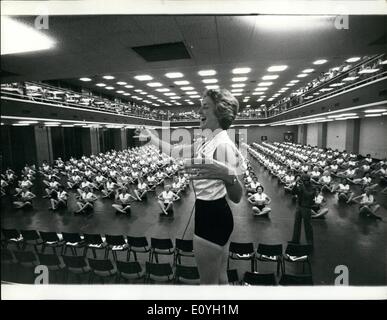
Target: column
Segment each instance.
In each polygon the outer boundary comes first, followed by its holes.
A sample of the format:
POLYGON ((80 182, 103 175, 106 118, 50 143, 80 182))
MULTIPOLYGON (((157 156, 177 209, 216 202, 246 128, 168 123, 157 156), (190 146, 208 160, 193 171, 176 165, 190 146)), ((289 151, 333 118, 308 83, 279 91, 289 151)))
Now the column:
POLYGON ((51 132, 51 128, 49 127, 34 126, 35 139, 36 147, 36 155, 37 163, 40 167, 45 159, 48 163, 53 163, 53 154, 52 145, 51 132))
POLYGON ((346 120, 346 133, 345 148, 348 152, 359 153, 360 128, 360 119, 349 119, 351 120, 346 120))
POLYGON ((318 123, 318 129, 317 142, 317 146, 320 148, 326 148, 327 142, 327 123, 325 122, 321 122, 323 123, 318 123))

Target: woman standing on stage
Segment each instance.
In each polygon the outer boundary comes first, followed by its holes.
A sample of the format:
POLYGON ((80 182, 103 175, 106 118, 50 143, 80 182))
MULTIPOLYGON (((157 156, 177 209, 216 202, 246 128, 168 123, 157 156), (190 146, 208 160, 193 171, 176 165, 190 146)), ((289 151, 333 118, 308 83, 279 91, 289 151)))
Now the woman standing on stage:
POLYGON ((233 203, 238 203, 242 195, 242 187, 238 177, 238 167, 243 161, 237 148, 228 135, 226 130, 230 127, 238 112, 239 104, 236 98, 229 91, 223 90, 208 90, 204 92, 201 106, 199 110, 201 129, 206 131, 206 137, 198 140, 193 145, 187 146, 178 145, 174 147, 161 140, 146 129, 141 130, 140 138, 148 137, 151 143, 161 148, 162 151, 168 154, 177 155, 182 151, 190 150, 190 157, 195 158, 185 160, 185 171, 196 174, 192 177, 196 198, 195 205, 194 250, 200 276, 201 284, 227 284, 227 264, 229 240, 234 226, 232 212, 226 200, 226 195, 233 203))

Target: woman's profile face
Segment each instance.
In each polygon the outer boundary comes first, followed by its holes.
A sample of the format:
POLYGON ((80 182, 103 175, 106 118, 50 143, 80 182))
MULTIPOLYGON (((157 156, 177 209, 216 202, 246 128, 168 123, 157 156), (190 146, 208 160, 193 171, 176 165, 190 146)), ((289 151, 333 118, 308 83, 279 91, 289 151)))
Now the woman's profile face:
POLYGON ((211 98, 207 96, 205 96, 202 100, 202 104, 199 110, 200 120, 200 125, 201 129, 205 129, 216 130, 216 129, 220 128, 219 122, 215 114, 215 105, 211 98))

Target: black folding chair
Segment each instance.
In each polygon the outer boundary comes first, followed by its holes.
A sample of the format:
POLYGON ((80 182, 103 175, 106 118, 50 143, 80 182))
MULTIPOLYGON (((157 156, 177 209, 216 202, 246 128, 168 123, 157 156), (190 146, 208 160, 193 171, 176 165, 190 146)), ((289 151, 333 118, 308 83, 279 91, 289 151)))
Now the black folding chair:
POLYGON ((195 284, 200 284, 200 278, 198 270, 199 269, 195 266, 186 266, 179 264, 176 265, 175 274, 175 281, 176 283, 195 284))
POLYGON ((5 248, 7 248, 8 244, 15 244, 20 251, 20 244, 22 243, 23 239, 22 235, 15 229, 1 229, 4 237, 5 248))
POLYGON ((232 270, 227 270, 227 272, 228 282, 234 285, 236 285, 240 284, 239 281, 238 273, 236 269, 230 269, 232 270))
POLYGON ((136 262, 137 260, 137 253, 149 253, 150 251, 148 241, 146 237, 137 237, 127 236, 128 249, 127 258, 128 262, 130 259, 130 254, 133 253, 135 260, 136 262))
POLYGON ((4 248, 5 249, 1 249, 1 263, 6 264, 13 264, 17 262, 17 261, 14 256, 11 250, 4 248))
POLYGON ((168 282, 173 280, 173 273, 171 265, 168 263, 156 263, 146 262, 146 281, 150 281, 151 280, 159 282, 168 282))
POLYGON ((21 233, 23 238, 22 245, 22 250, 26 250, 25 249, 27 245, 31 245, 34 247, 36 254, 38 251, 37 246, 42 244, 43 242, 39 234, 36 230, 22 230, 20 231, 21 233))
POLYGON ((311 275, 297 275, 283 274, 279 282, 279 285, 286 286, 309 286, 313 285, 313 279, 311 275))
POLYGON ((116 263, 118 272, 117 275, 117 281, 121 278, 125 280, 125 281, 137 279, 140 279, 144 277, 144 272, 142 269, 140 264, 136 261, 132 262, 128 262, 120 261, 117 260, 116 263))
POLYGON ((117 251, 127 251, 128 249, 128 245, 126 241, 125 240, 124 236, 120 235, 105 235, 106 240, 105 240, 107 244, 105 254, 105 259, 107 259, 110 251, 112 252, 113 257, 116 262, 117 259, 117 251))
POLYGON ((193 240, 185 240, 176 238, 175 241, 175 250, 174 261, 174 265, 175 267, 177 263, 181 264, 181 257, 187 257, 192 258, 194 257, 193 246, 193 240))
POLYGON ((277 275, 279 275, 281 269, 282 273, 283 271, 282 258, 283 252, 283 248, 282 244, 269 245, 267 244, 258 244, 258 246, 256 254, 256 266, 255 270, 258 271, 258 261, 265 262, 273 262, 277 264, 277 275))
POLYGON ((254 247, 253 243, 245 243, 231 242, 229 246, 229 255, 227 265, 227 269, 229 269, 229 266, 230 260, 239 260, 250 261, 251 265, 251 269, 252 273, 254 270, 254 260, 255 256, 254 247))
POLYGON ((66 283, 68 280, 68 273, 70 273, 76 276, 79 284, 80 282, 81 284, 81 275, 88 274, 91 270, 91 269, 87 262, 85 257, 81 256, 62 256, 65 265, 68 272, 66 275, 66 283))
POLYGON ((38 256, 40 265, 43 265, 47 267, 50 272, 50 276, 51 274, 55 275, 56 272, 60 272, 61 271, 65 268, 65 264, 59 256, 55 254, 46 254, 38 253, 38 256))
POLYGON ((39 261, 37 256, 36 256, 34 252, 30 251, 15 251, 14 253, 17 263, 24 267, 34 267, 38 265, 39 265, 39 261))
POLYGON ((78 255, 77 254, 77 248, 82 248, 85 246, 85 242, 81 237, 79 233, 74 233, 62 232, 62 236, 64 243, 62 255, 65 255, 68 248, 70 248, 71 251, 74 256, 78 255))
POLYGON ((110 260, 104 260, 90 259, 89 257, 88 262, 90 267, 92 271, 90 274, 89 283, 92 283, 94 276, 96 276, 104 283, 105 279, 106 279, 115 275, 117 271, 116 267, 114 266, 110 260))
POLYGON ((276 285, 275 273, 270 273, 264 274, 252 272, 245 272, 243 279, 243 283, 250 285, 265 285, 272 286, 276 285))
POLYGON ((305 273, 305 265, 308 265, 309 269, 309 273, 312 274, 312 270, 309 255, 310 255, 312 251, 312 247, 311 245, 307 245, 293 244, 289 243, 286 248, 285 253, 283 256, 283 271, 284 275, 285 273, 286 262, 291 263, 302 263, 303 268, 302 272, 305 273))
POLYGON ((157 264, 158 262, 158 256, 161 255, 174 255, 174 249, 173 245, 172 240, 168 238, 164 239, 155 238, 151 238, 151 247, 150 258, 149 260, 152 264, 153 260, 153 256, 155 258, 156 262, 157 264))
POLYGON ((63 247, 64 243, 64 241, 60 239, 57 233, 55 232, 51 232, 39 231, 41 238, 43 242, 42 244, 42 248, 41 252, 44 253, 46 248, 47 247, 51 247, 54 254, 57 254, 56 249, 56 248, 61 247, 63 247))
POLYGON ((106 246, 107 246, 106 242, 104 242, 100 234, 84 234, 85 247, 84 250, 84 256, 86 256, 88 249, 92 249, 94 259, 98 259, 97 258, 96 250, 105 250, 106 246))

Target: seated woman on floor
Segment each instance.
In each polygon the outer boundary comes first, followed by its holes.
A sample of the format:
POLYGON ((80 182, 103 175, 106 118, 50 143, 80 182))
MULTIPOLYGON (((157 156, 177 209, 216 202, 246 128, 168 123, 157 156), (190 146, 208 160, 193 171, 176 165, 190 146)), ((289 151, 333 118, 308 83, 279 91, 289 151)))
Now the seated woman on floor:
POLYGON ((33 184, 30 180, 28 180, 27 176, 24 176, 22 180, 18 182, 19 187, 16 187, 15 190, 16 192, 14 196, 16 197, 19 196, 23 189, 24 188, 28 189, 29 191, 32 188, 33 184))
POLYGON ((293 171, 292 170, 288 170, 287 174, 285 175, 281 181, 284 183, 284 187, 285 191, 287 191, 292 192, 293 188, 294 187, 296 183, 295 180, 295 176, 293 171))
POLYGON ((335 192, 337 192, 338 201, 344 201, 348 203, 352 200, 351 199, 352 192, 350 191, 350 187, 347 180, 348 179, 342 178, 340 183, 332 190, 335 192))
POLYGON ((380 209, 380 205, 375 202, 375 199, 370 189, 367 189, 364 193, 358 196, 353 198, 353 202, 354 201, 360 205, 359 208, 359 214, 368 217, 380 220, 382 220, 382 218, 381 217, 376 215, 376 211, 380 209))
POLYGON ((178 200, 181 198, 171 190, 171 186, 166 184, 165 189, 165 190, 158 195, 158 203, 160 207, 162 210, 162 215, 164 215, 168 216, 173 215, 173 202, 178 200))
POLYGON ((257 187, 261 185, 259 182, 257 177, 255 176, 254 176, 251 182, 246 188, 246 192, 248 196, 248 197, 257 192, 257 190, 256 192, 257 187))
POLYGON ((56 179, 52 177, 48 184, 47 188, 45 188, 46 195, 44 196, 43 197, 43 198, 47 198, 51 197, 51 195, 54 191, 57 192, 60 185, 58 181, 54 180, 56 179))
POLYGON ((312 207, 312 213, 311 217, 316 219, 319 218, 323 218, 328 213, 329 209, 323 206, 326 204, 326 201, 323 195, 322 190, 323 189, 320 189, 315 197, 314 201, 314 205, 312 207))
POLYGON ((323 191, 325 190, 329 192, 333 192, 333 181, 329 171, 327 170, 325 171, 324 171, 318 182, 318 183, 321 187, 321 191, 323 191))
POLYGON ((149 189, 146 183, 144 182, 142 178, 139 178, 138 181, 137 187, 134 191, 134 192, 136 196, 138 201, 142 201, 146 196, 149 189))
POLYGON ((316 184, 318 183, 321 176, 321 172, 319 170, 318 166, 314 166, 312 171, 310 172, 311 182, 316 184))
POLYGON ((14 205, 16 209, 18 209, 28 207, 32 207, 32 199, 36 197, 36 195, 34 194, 25 187, 23 187, 18 197, 19 198, 18 200, 13 202, 14 205))
POLYGON ((99 173, 95 176, 94 183, 94 184, 97 190, 101 190, 104 186, 104 184, 107 180, 106 176, 105 178, 101 173, 99 173))
POLYGON ((74 212, 77 213, 86 212, 86 210, 89 210, 94 208, 94 204, 93 203, 99 198, 92 192, 92 188, 87 188, 81 193, 81 197, 77 202, 78 210, 74 212))
POLYGON ((267 207, 271 202, 271 199, 263 192, 264 190, 263 186, 258 186, 255 193, 250 196, 249 196, 248 200, 253 206, 252 208, 254 217, 255 216, 262 216, 267 215, 271 212, 271 208, 267 207))
POLYGON ((51 207, 48 209, 52 210, 56 210, 59 208, 66 208, 67 206, 68 195, 67 193, 62 186, 58 186, 58 191, 53 191, 50 195, 50 201, 51 207))
POLYGON ((105 184, 104 189, 100 191, 103 193, 103 198, 112 198, 114 195, 117 184, 115 183, 111 177, 110 176, 105 184))
POLYGON ((131 195, 126 187, 122 187, 120 191, 118 190, 117 189, 115 197, 116 203, 111 206, 118 212, 126 214, 131 214, 130 200, 132 199, 136 200, 136 198, 131 195))

